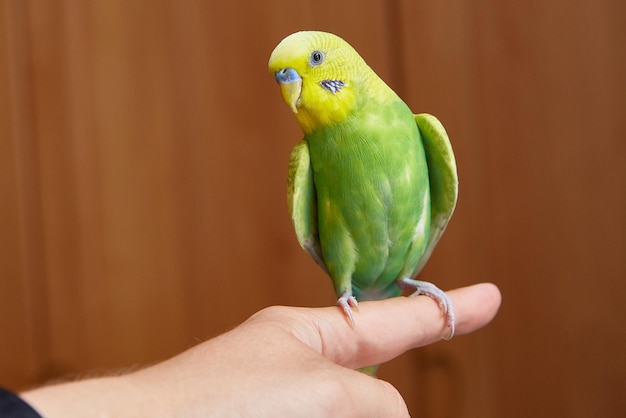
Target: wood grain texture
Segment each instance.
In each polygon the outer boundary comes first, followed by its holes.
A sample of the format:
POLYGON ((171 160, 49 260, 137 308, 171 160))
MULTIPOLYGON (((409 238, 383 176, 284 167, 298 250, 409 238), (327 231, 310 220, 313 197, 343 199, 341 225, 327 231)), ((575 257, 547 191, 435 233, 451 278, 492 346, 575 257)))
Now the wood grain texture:
POLYGON ((237 2, 107 1, 26 2, 3 0, 0 17, 0 385, 18 388, 66 375, 133 366, 162 359, 235 326, 257 310, 273 304, 315 306, 334 304, 331 282, 298 246, 287 215, 285 181, 289 152, 302 135, 266 69, 270 51, 286 34, 303 29, 329 30, 346 38, 415 111, 437 114, 450 133, 460 172, 460 197, 455 216, 423 274, 446 289, 487 280, 496 282, 503 292, 503 306, 493 325, 477 333, 406 354, 382 367, 380 374, 399 388, 414 415, 436 417, 615 416, 626 408, 622 395, 626 374, 623 296, 626 292, 626 118, 626 55, 623 48, 625 7, 619 0, 532 2, 373 1, 276 1, 241 4, 237 2))

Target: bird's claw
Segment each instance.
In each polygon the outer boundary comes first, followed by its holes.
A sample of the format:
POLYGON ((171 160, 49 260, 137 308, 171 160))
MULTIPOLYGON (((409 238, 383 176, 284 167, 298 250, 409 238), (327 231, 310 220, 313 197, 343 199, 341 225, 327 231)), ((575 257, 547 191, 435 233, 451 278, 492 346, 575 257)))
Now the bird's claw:
POLYGON ((350 294, 345 294, 337 300, 337 306, 339 306, 347 317, 349 321, 351 326, 354 328, 355 324, 352 312, 353 309, 358 311, 358 303, 356 298, 350 294))
POLYGON ((398 284, 401 288, 415 290, 410 296, 425 295, 435 300, 441 309, 443 315, 446 319, 446 325, 450 330, 450 334, 441 338, 445 340, 449 340, 455 335, 455 314, 453 305, 451 299, 446 293, 430 282, 416 280, 408 278, 404 278, 399 281, 398 284))

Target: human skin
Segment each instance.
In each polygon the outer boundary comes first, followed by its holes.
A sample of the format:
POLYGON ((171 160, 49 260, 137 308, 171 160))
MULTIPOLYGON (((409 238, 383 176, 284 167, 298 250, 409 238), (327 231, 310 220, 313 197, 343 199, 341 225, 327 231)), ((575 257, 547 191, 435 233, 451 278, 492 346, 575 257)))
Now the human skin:
MULTIPOLYGON (((47 418, 98 417, 322 417, 366 417, 370 416, 409 417, 404 399, 391 384, 354 370, 368 365, 384 363, 409 350, 439 341, 447 333, 445 321, 437 304, 427 296, 403 297, 361 303, 354 317, 353 327, 337 307, 319 308, 272 307, 261 310, 233 330, 202 343, 166 361, 126 374, 88 379, 37 388, 19 395, 47 418)), ((484 283, 449 291, 456 310, 457 336, 475 331, 490 322, 496 314, 501 302, 500 291, 492 284, 484 283)))

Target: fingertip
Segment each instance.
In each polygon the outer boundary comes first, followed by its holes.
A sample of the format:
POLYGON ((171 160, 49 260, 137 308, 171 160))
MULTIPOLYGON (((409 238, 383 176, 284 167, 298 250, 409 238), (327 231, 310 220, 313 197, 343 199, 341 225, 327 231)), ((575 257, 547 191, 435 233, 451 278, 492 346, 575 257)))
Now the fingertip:
POLYGON ((499 289, 496 284, 489 282, 483 282, 474 286, 481 290, 487 300, 498 307, 501 302, 501 293, 499 289))
POLYGON ((495 284, 486 282, 450 291, 449 293, 454 302, 455 307, 457 314, 457 334, 460 335, 469 333, 481 328, 491 322, 497 313, 501 304, 501 293, 499 289, 495 284))

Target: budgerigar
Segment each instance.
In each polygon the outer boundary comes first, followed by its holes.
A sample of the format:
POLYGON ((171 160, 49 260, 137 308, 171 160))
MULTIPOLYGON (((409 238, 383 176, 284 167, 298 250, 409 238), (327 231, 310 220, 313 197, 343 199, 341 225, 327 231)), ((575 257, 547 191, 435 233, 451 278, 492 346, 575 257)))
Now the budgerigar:
POLYGON ((374 72, 350 45, 338 36, 326 32, 304 31, 289 35, 276 46, 269 59, 269 69, 279 84, 283 99, 295 115, 305 135, 292 151, 288 172, 288 205, 299 243, 331 277, 339 304, 354 327, 353 310, 361 300, 383 299, 400 295, 403 289, 412 289, 416 295, 428 295, 439 303, 449 328, 448 339, 454 335, 455 321, 453 306, 447 294, 431 283, 415 279, 425 264, 446 227, 456 205, 458 186, 455 158, 445 130, 436 118, 427 114, 415 115, 390 87, 374 72))

